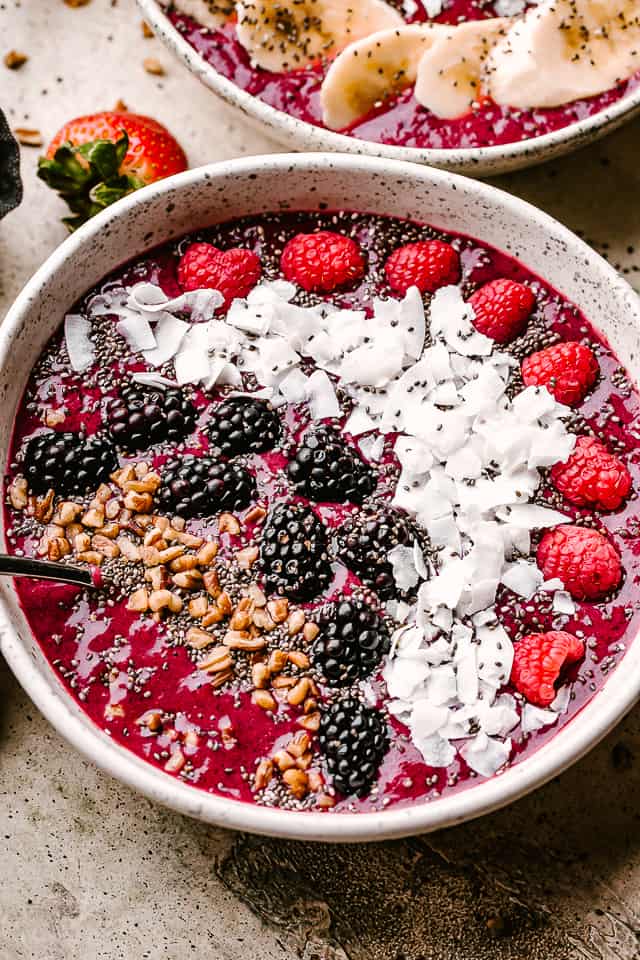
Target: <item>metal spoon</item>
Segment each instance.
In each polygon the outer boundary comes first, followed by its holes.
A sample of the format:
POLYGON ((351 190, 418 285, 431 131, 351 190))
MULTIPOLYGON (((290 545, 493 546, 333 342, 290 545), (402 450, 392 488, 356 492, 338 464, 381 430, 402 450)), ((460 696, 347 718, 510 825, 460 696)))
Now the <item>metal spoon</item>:
POLYGON ((87 569, 59 563, 4 554, 0 554, 0 575, 7 575, 25 577, 44 580, 50 580, 89 587, 95 587, 100 585, 100 577, 97 568, 87 570, 87 569))

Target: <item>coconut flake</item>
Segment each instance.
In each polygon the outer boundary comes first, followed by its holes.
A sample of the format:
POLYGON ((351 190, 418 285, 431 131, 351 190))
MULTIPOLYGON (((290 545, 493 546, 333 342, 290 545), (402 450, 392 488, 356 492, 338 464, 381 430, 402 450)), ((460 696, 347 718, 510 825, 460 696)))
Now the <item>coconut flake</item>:
POLYGON ((132 314, 123 318, 116 324, 116 328, 120 334, 126 341, 133 352, 140 352, 152 350, 156 345, 156 340, 152 329, 148 320, 144 316, 132 314))
POLYGON ((288 403, 293 404, 303 403, 306 399, 307 393, 308 378, 299 368, 295 367, 288 372, 279 383, 279 391, 288 403))
POLYGON ((90 321, 81 315, 66 314, 64 324, 65 345, 72 369, 79 374, 85 371, 93 364, 95 358, 95 346, 90 336, 92 329, 90 321))
POLYGON ((232 303, 227 314, 226 320, 227 324, 240 330, 258 336, 265 336, 270 329, 273 317, 273 311, 268 303, 253 305, 247 301, 236 299, 232 303))
POLYGON ((429 766, 435 768, 444 768, 449 766, 455 758, 455 748, 445 739, 437 733, 429 737, 420 738, 416 736, 412 737, 414 743, 422 755, 425 763, 429 766))
POLYGON ((361 437, 358 443, 359 448, 364 457, 371 462, 378 462, 383 455, 385 439, 381 434, 376 436, 367 436, 361 437))
POLYGON ((176 355, 189 328, 189 324, 169 313, 162 313, 154 329, 154 335, 156 343, 155 348, 144 351, 144 359, 149 365, 158 367, 163 365, 176 355))
POLYGON ((155 285, 148 283, 140 283, 131 288, 128 303, 133 309, 147 313, 189 311, 193 322, 200 322, 212 319, 217 309, 224 304, 224 298, 219 291, 207 288, 186 292, 174 298, 168 299, 162 290, 155 285))
POLYGON ((375 422, 365 409, 360 406, 355 405, 343 428, 343 432, 355 437, 372 431, 376 426, 375 422))
POLYGON ((208 330, 206 324, 192 325, 184 338, 181 346, 175 358, 175 370, 176 378, 179 384, 196 383, 208 379, 210 375, 210 364, 208 352, 208 330))
POLYGON ((127 305, 129 301, 130 291, 128 288, 120 287, 93 296, 89 301, 87 306, 87 310, 89 317, 93 317, 113 315, 118 315, 127 309, 127 305))
POLYGON ((165 389, 175 389, 179 386, 177 382, 155 372, 137 371, 132 374, 132 379, 142 385, 154 388, 165 389))
POLYGON ((436 706, 424 698, 415 702, 411 717, 411 730, 414 740, 427 738, 431 736, 442 728, 447 722, 449 711, 446 706, 436 706))
POLYGON ((507 682, 511 674, 514 654, 513 643, 502 626, 497 623, 476 627, 476 637, 479 642, 478 656, 478 674, 479 678, 498 688, 507 682))
POLYGON ((571 691, 570 686, 566 684, 560 687, 554 700, 550 705, 550 709, 560 714, 563 714, 567 712, 571 698, 571 691))
POLYGON ((522 709, 520 720, 522 732, 525 734, 531 733, 556 723, 558 719, 558 713, 552 710, 544 709, 526 702, 522 709))
POLYGON ((553 604, 553 611, 559 614, 569 616, 573 616, 576 611, 576 606, 570 594, 563 589, 554 591, 553 604))
POLYGON ((426 327, 425 315, 423 299, 418 287, 412 286, 401 301, 374 299, 374 315, 372 323, 396 330, 399 332, 404 351, 407 357, 416 360, 421 356, 424 346, 426 327))
POLYGON ((291 348, 287 341, 279 337, 273 338, 262 338, 259 342, 259 363, 257 374, 260 383, 264 385, 276 385, 283 374, 300 363, 300 355, 291 348))
POLYGON ((533 504, 516 504, 497 510, 497 516, 502 520, 522 529, 532 530, 552 527, 570 522, 571 518, 555 510, 533 504))
POLYGON ((537 565, 532 561, 521 559, 507 565, 502 575, 502 583, 515 593, 528 600, 532 598, 543 582, 543 576, 537 565))
POLYGON ((313 420, 319 420, 339 417, 341 412, 332 381, 324 371, 316 370, 308 379, 306 390, 310 413, 313 420))
POLYGON ((396 586, 400 592, 405 592, 410 590, 417 585, 419 579, 419 575, 416 568, 413 548, 398 544, 388 552, 387 557, 392 566, 393 575, 396 586))
POLYGON ((347 355, 337 371, 342 380, 347 383, 353 382, 364 386, 383 387, 401 371, 404 358, 404 350, 401 333, 393 330, 389 330, 377 335, 371 342, 361 345, 347 355))
POLYGON ((493 341, 474 329, 472 321, 474 315, 472 306, 464 301, 459 287, 451 285, 439 289, 432 299, 430 309, 430 325, 432 334, 445 342, 449 349, 465 357, 489 356, 493 349, 493 341))
POLYGON ((490 737, 481 732, 477 736, 460 747, 459 752, 469 767, 477 773, 485 777, 492 777, 508 760, 511 753, 511 739, 502 742, 490 737))
POLYGON ((411 658, 403 656, 387 664, 384 675, 389 695, 404 701, 410 700, 414 691, 423 684, 430 671, 430 667, 424 660, 417 657, 411 658))

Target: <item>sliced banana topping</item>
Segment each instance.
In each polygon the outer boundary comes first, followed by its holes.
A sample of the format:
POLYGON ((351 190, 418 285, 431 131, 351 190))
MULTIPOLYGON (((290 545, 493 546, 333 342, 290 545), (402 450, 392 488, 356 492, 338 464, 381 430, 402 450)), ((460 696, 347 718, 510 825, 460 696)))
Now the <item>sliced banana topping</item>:
POLYGON ((523 18, 517 21, 494 47, 485 64, 485 89, 496 103, 518 108, 553 107, 605 92, 640 69, 640 4, 635 0, 544 0, 538 6, 530 9, 523 18))
POLYGON ((223 25, 235 9, 235 0, 174 0, 173 6, 179 12, 191 17, 204 27, 214 30, 223 25))
POLYGON ((321 101, 323 113, 323 121, 328 128, 336 130, 343 129, 367 113, 377 105, 416 81, 419 63, 441 31, 446 34, 447 28, 441 25, 420 23, 389 30, 380 31, 350 45, 336 57, 327 74, 321 88, 321 101))
POLYGON ((305 66, 322 57, 330 55, 351 43, 377 31, 402 26, 404 21, 400 13, 383 0, 240 0, 236 5, 238 18, 237 33, 239 41, 248 51, 254 64, 271 72, 284 72, 305 66))
POLYGON ((439 32, 429 50, 422 56, 418 68, 415 91, 416 100, 439 117, 454 118, 469 112, 472 104, 479 99, 481 80, 484 64, 494 45, 512 22, 504 17, 484 20, 469 21, 439 32))

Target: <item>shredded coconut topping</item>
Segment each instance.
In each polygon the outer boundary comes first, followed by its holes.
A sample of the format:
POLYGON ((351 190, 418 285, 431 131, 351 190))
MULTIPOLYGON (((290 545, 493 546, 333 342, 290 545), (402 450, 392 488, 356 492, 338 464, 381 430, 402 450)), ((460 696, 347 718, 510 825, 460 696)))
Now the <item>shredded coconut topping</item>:
MULTIPOLYGON (((433 551, 425 558, 418 544, 395 547, 388 556, 399 591, 418 590, 415 604, 392 600, 386 609, 399 625, 382 672, 390 695, 389 711, 408 727, 413 742, 430 767, 447 767, 458 755, 480 776, 491 776, 507 762, 511 748, 509 734, 520 721, 525 733, 554 722, 567 704, 561 697, 547 711, 525 706, 501 690, 510 678, 514 648, 495 611, 496 593, 502 584, 527 601, 542 590, 552 593, 555 613, 570 616, 575 607, 559 580, 546 582, 530 558, 530 531, 569 521, 563 514, 534 501, 541 482, 541 469, 569 457, 576 441, 564 424, 569 412, 544 388, 528 387, 511 400, 507 390, 515 360, 473 327, 473 311, 456 286, 441 288, 431 300, 428 319, 419 290, 411 288, 402 300, 373 300, 370 313, 339 309, 329 303, 305 308, 291 302, 297 290, 289 282, 261 282, 246 299, 233 301, 225 321, 215 315, 223 299, 213 290, 196 291, 171 300, 149 283, 95 297, 89 305, 89 316, 115 314, 119 332, 153 369, 173 361, 175 380, 152 371, 134 374, 137 381, 151 386, 228 384, 243 389, 241 371, 252 371, 261 387, 259 394, 277 405, 307 403, 313 420, 338 418, 343 415, 335 387, 338 381, 354 403, 344 428, 368 459, 379 460, 388 436, 401 468, 392 504, 408 512, 426 533, 433 551), (310 376, 299 367, 306 357, 317 367, 310 376), (432 342, 424 346, 427 319, 432 342)), ((65 334, 74 369, 86 369, 92 358, 89 319, 66 317, 65 334)))

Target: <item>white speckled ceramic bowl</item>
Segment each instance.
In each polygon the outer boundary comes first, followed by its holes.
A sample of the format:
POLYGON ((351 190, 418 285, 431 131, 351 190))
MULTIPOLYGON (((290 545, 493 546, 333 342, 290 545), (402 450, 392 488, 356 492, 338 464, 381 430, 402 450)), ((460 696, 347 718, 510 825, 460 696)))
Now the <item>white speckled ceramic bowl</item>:
POLYGON ((510 144, 483 148, 453 149, 422 149, 388 145, 358 139, 328 130, 300 120, 265 103, 242 89, 219 73, 193 48, 173 25, 157 0, 136 0, 143 16, 167 48, 186 64, 187 68, 215 93, 243 114, 251 124, 287 147, 303 151, 323 150, 415 162, 475 176, 490 176, 535 165, 578 149, 606 135, 640 113, 640 87, 608 108, 593 116, 537 138, 510 144))
MULTIPOLYGON (((402 162, 326 154, 297 154, 253 158, 203 167, 162 181, 129 196, 87 223, 56 250, 26 286, 0 327, 0 449, 7 451, 15 413, 32 367, 45 344, 73 303, 115 267, 164 241, 236 216, 276 210, 350 209, 409 218, 476 237, 509 253, 548 281, 583 310, 595 327, 603 333, 636 382, 640 376, 640 301, 624 280, 598 255, 564 227, 525 202, 475 180, 402 162)), ((451 796, 384 812, 363 814, 299 813, 275 810, 204 793, 145 763, 112 740, 90 721, 66 692, 33 639, 10 580, 0 583, 0 649, 28 694, 56 728, 91 761, 149 797, 185 813, 227 827, 289 837, 333 841, 371 840, 429 831, 486 813, 519 797, 554 776, 581 756, 614 726, 640 695, 640 638, 631 643, 622 667, 614 671, 588 705, 546 745, 502 774, 451 796)))

